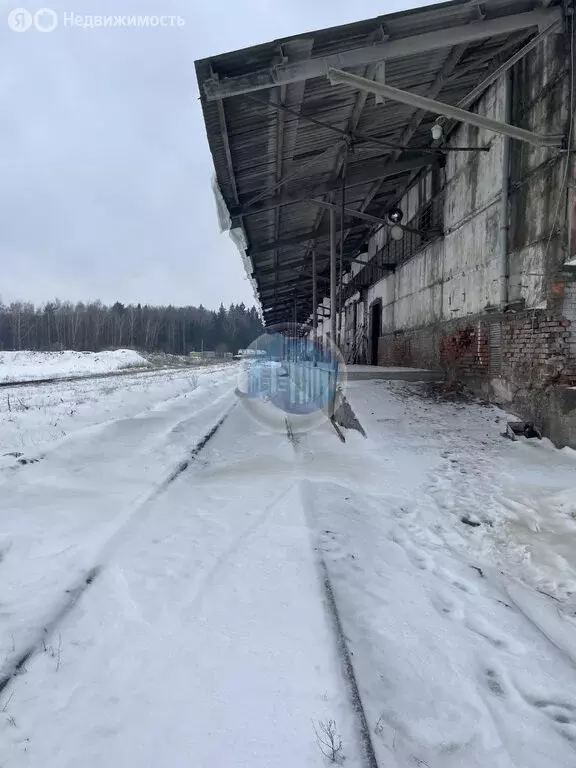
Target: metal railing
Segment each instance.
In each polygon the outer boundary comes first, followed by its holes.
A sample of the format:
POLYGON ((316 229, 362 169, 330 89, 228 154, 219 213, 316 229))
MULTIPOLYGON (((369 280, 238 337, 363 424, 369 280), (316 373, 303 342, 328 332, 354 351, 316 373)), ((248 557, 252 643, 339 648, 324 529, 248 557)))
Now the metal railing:
POLYGON ((389 239, 366 264, 346 285, 343 292, 346 299, 353 295, 357 290, 368 287, 394 271, 400 265, 408 260, 420 250, 443 234, 444 208, 444 191, 429 200, 408 222, 401 241, 389 239))

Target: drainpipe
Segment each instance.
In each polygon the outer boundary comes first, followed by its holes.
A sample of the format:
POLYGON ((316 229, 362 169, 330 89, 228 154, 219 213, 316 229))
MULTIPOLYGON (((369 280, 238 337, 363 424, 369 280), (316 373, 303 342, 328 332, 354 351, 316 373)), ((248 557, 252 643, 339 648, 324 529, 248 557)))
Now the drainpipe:
MULTIPOLYGON (((509 185, 510 143, 510 137, 502 134, 502 177, 500 207, 499 248, 500 270, 500 307, 503 311, 509 303, 509 268, 508 245, 508 233, 509 229, 508 220, 509 185)), ((504 121, 509 123, 511 116, 511 74, 508 70, 504 75, 504 121)))

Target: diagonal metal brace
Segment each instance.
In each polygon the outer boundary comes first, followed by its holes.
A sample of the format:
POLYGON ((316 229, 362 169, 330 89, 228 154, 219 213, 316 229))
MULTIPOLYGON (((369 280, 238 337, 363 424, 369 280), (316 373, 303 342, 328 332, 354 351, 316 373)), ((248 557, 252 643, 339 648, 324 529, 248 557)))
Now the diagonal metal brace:
POLYGON ((331 68, 328 72, 328 78, 332 84, 343 84, 355 89, 384 96, 394 101, 407 104, 417 109, 421 109, 441 115, 491 131, 505 135, 515 139, 539 146, 560 147, 564 144, 564 137, 560 135, 544 135, 514 126, 510 124, 468 111, 464 109, 384 84, 378 83, 354 74, 331 68))

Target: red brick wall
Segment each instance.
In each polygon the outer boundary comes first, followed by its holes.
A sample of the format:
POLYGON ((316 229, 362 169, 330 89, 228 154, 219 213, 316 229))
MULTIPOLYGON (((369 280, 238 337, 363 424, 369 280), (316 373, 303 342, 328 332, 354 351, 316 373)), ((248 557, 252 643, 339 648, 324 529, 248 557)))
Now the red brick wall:
POLYGON ((533 311, 507 317, 503 329, 503 376, 529 386, 543 386, 575 373, 571 352, 570 342, 572 337, 571 324, 569 320, 543 311, 533 311))
POLYGON ((456 377, 460 374, 466 376, 485 375, 488 369, 489 359, 488 329, 486 325, 479 322, 472 325, 462 327, 453 332, 447 332, 441 333, 440 344, 440 361, 442 366, 451 377, 456 377))
POLYGON ((499 375, 509 381, 511 388, 542 387, 552 382, 568 379, 576 374, 576 357, 573 353, 575 336, 570 322, 566 317, 542 310, 531 310, 514 314, 488 315, 444 323, 415 330, 395 332, 379 338, 379 364, 414 367, 442 368, 450 378, 478 378, 488 380, 499 375), (495 323, 501 325, 501 334, 491 335, 490 326, 495 323), (494 348, 498 335, 500 339, 499 349, 494 348))

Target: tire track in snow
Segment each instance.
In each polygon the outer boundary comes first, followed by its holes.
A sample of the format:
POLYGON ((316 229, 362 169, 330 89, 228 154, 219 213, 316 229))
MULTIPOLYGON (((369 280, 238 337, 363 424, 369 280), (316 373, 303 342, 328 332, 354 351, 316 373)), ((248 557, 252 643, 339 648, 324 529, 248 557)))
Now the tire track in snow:
POLYGON ((22 651, 6 661, 0 669, 0 695, 15 678, 25 670, 25 664, 43 647, 44 641, 53 634, 65 617, 69 615, 87 589, 93 584, 104 568, 104 563, 109 560, 114 549, 118 547, 137 515, 161 495, 189 466, 215 435, 236 406, 235 401, 218 420, 191 449, 189 458, 182 461, 132 511, 129 516, 102 547, 98 565, 93 566, 66 591, 66 596, 56 608, 49 621, 44 623, 43 628, 35 632, 33 638, 22 651))
MULTIPOLYGON (((356 718, 359 738, 367 767, 370 768, 379 768, 364 707, 361 696, 352 660, 352 656, 347 644, 337 604, 328 569, 319 545, 316 549, 318 554, 317 558, 329 615, 334 629, 337 651, 343 667, 343 675, 348 692, 351 706, 356 718)), ((298 436, 294 434, 290 421, 286 417, 286 427, 288 440, 292 445, 297 456, 303 457, 298 436)), ((309 501, 305 498, 307 494, 303 491, 302 495, 305 514, 309 518, 311 512, 309 501)))
POLYGON ((189 605, 191 609, 195 608, 202 599, 209 588, 218 572, 222 567, 241 547, 244 542, 259 528, 266 522, 277 505, 294 489, 295 483, 292 482, 278 494, 265 508, 262 513, 223 549, 220 554, 216 556, 206 572, 196 579, 193 585, 194 596, 189 605))
MULTIPOLYGON (((225 546, 221 550, 207 565, 205 570, 194 579, 191 588, 194 596, 189 604, 189 609, 196 608, 214 581, 217 574, 231 557, 239 551, 244 543, 267 521, 278 504, 295 488, 297 481, 290 480, 287 486, 278 492, 262 512, 225 546)), ((220 471, 225 475, 227 470, 225 468, 220 471)), ((289 428, 292 435, 292 439, 296 439, 289 428)))

